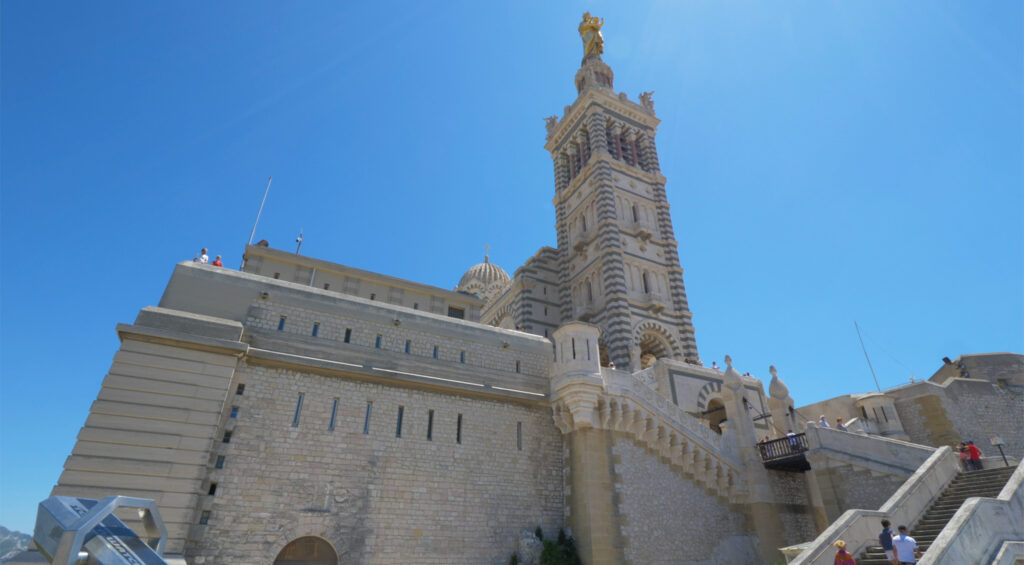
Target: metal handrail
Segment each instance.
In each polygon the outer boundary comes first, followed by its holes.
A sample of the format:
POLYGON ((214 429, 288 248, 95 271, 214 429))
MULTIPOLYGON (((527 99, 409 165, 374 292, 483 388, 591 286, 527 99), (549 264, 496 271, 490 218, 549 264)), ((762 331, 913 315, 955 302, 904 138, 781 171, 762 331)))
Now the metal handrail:
POLYGON ((757 445, 763 462, 789 458, 807 451, 808 449, 806 434, 800 433, 778 439, 760 443, 757 445))

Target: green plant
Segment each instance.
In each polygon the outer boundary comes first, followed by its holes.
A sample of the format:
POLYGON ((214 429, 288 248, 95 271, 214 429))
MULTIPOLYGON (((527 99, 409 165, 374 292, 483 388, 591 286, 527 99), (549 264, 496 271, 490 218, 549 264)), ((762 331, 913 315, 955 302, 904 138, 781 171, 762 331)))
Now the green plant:
POLYGON ((564 531, 560 530, 557 542, 549 540, 543 542, 543 548, 540 559, 541 565, 581 565, 581 561, 578 555, 575 543, 572 537, 566 535, 564 531))

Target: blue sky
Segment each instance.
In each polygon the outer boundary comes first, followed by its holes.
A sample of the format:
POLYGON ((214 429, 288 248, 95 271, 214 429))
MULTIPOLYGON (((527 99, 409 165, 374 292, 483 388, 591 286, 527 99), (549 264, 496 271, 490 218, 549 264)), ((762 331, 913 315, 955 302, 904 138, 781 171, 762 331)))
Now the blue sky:
POLYGON ((707 364, 731 353, 739 370, 766 379, 774 363, 799 404, 875 388, 852 324, 858 320, 882 388, 931 375, 947 355, 1024 349, 1024 14, 1019 2, 811 2, 562 2, 50 3, 14 1, 0 3, 0 309, 0 525, 31 532, 36 506, 54 485, 118 346, 115 323, 132 321, 140 308, 157 303, 174 265, 206 247, 237 269, 268 175, 275 178, 256 237, 291 252, 302 228, 304 254, 448 288, 491 247, 491 260, 511 272, 542 246, 555 244, 552 163, 544 150, 544 116, 560 113, 576 96, 572 81, 582 54, 576 27, 584 9, 605 18, 605 61, 613 68, 618 92, 655 91, 659 147, 700 353, 707 364))

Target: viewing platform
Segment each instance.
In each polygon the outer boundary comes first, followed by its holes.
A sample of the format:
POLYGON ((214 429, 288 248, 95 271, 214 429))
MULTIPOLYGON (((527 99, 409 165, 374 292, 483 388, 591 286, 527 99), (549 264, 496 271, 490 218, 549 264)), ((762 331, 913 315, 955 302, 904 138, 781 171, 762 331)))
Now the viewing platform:
POLYGON ((758 447, 762 461, 767 469, 796 472, 805 472, 811 468, 804 454, 808 449, 806 434, 802 433, 765 442, 759 443, 758 447))

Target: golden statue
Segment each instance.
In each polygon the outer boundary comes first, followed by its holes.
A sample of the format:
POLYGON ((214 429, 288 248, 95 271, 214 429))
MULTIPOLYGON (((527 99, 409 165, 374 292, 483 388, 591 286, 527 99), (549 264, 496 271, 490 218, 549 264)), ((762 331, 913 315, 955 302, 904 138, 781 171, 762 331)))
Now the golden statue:
POLYGON ((600 30, 604 23, 603 18, 592 17, 588 11, 583 14, 583 19, 579 26, 578 30, 584 45, 584 57, 592 55, 599 55, 603 53, 603 37, 600 30))

